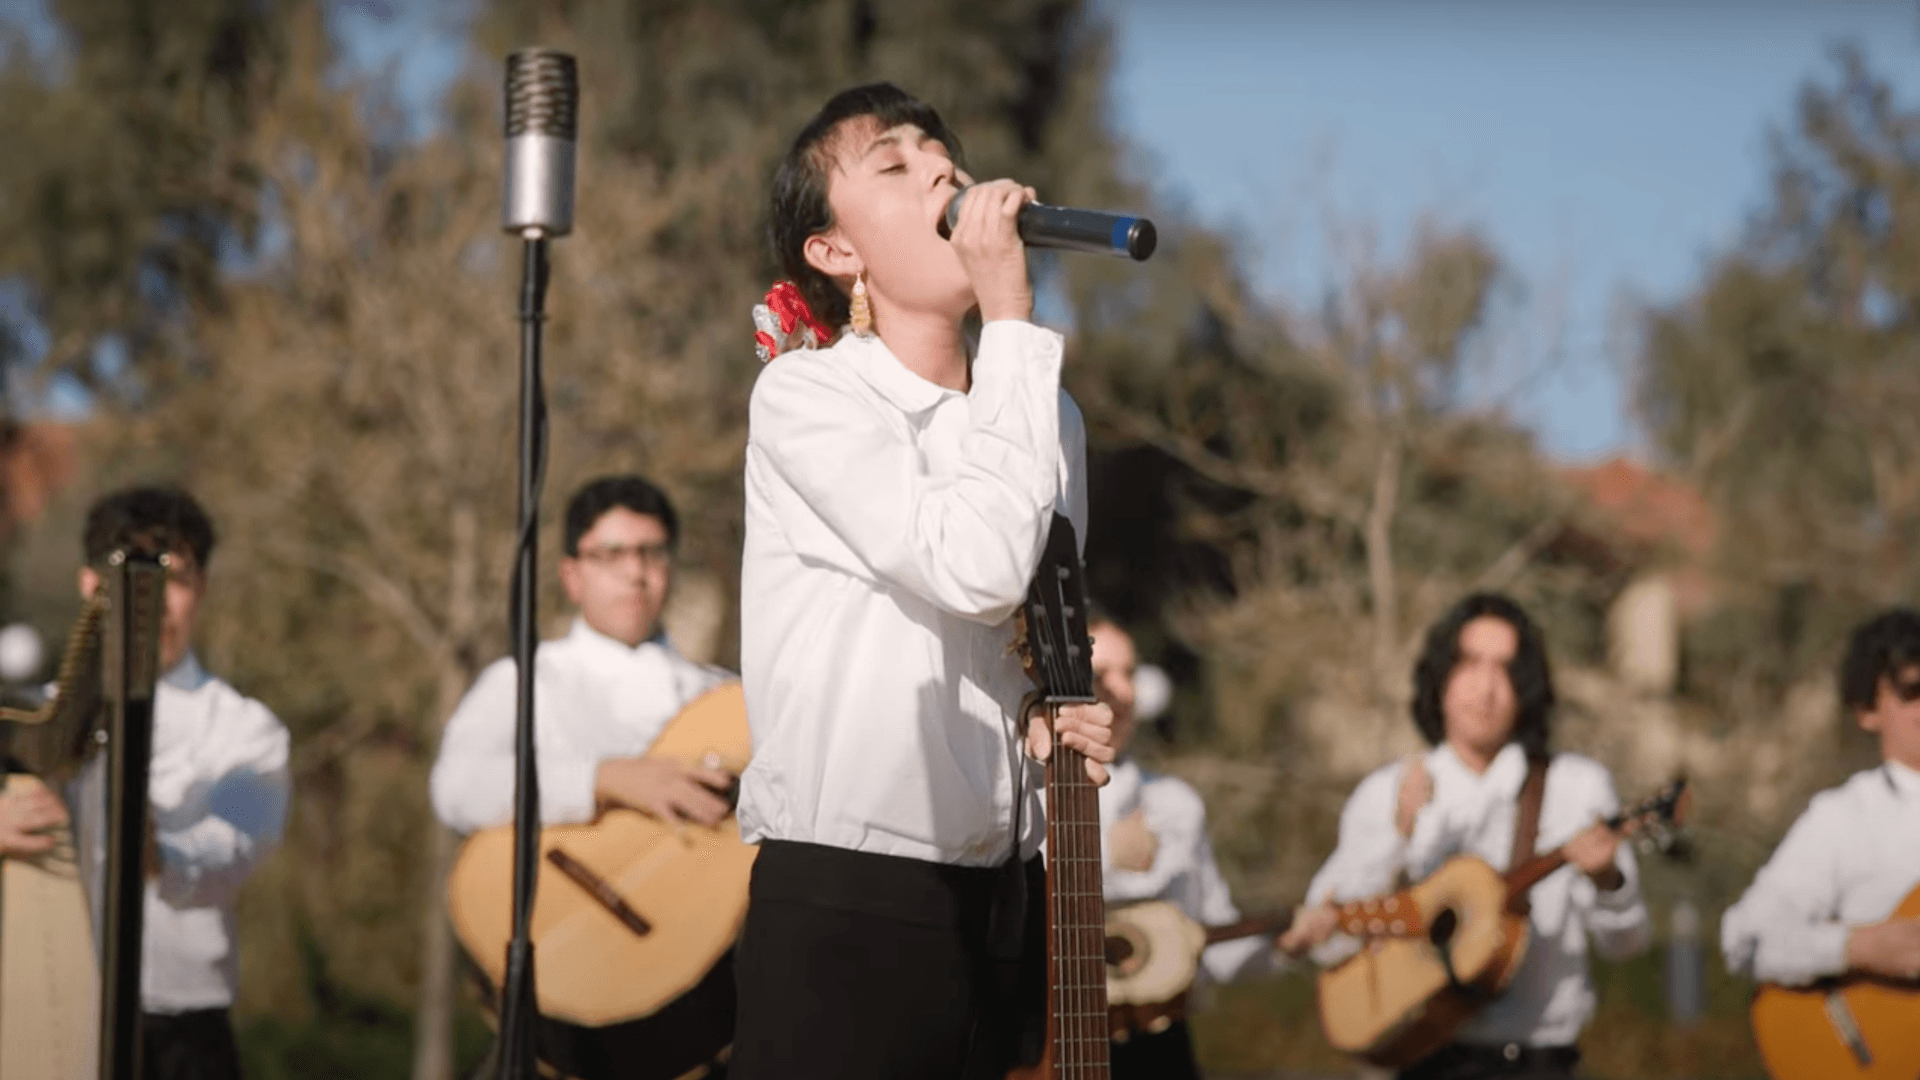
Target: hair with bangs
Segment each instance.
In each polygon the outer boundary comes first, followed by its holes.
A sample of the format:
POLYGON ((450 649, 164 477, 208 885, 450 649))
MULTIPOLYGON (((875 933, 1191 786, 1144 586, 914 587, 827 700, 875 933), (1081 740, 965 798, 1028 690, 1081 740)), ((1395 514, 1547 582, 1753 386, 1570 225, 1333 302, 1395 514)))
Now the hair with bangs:
POLYGON ((799 133, 781 163, 773 181, 768 234, 784 275, 795 283, 816 318, 835 331, 849 320, 849 297, 833 279, 807 262, 804 249, 808 238, 832 228, 835 222, 828 198, 830 175, 838 163, 839 136, 847 122, 870 118, 881 132, 910 123, 943 144, 957 166, 963 161, 959 140, 932 107, 890 83, 880 82, 851 88, 833 96, 799 133))
POLYGON ((1897 607, 1885 611, 1857 627, 1852 633, 1839 673, 1839 689, 1843 705, 1857 712, 1871 712, 1877 704, 1879 686, 1882 680, 1896 681, 1903 670, 1920 664, 1920 614, 1909 608, 1897 607))
POLYGON ((1542 633, 1518 603, 1506 596, 1493 593, 1475 593, 1461 600, 1430 628, 1414 673, 1414 695, 1411 708, 1416 727, 1431 746, 1445 741, 1444 697, 1448 683, 1460 659, 1460 638, 1465 626, 1479 618, 1492 616, 1513 627, 1519 644, 1507 671, 1518 705, 1513 737, 1531 757, 1544 757, 1548 754, 1549 721, 1556 699, 1542 633))

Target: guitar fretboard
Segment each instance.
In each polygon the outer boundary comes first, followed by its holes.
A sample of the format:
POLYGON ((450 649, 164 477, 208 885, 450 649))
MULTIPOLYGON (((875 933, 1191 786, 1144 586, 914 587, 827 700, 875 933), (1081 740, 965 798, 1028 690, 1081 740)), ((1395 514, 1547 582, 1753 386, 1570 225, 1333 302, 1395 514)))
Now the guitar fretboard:
POLYGON ((1096 788, 1087 777, 1082 753, 1057 745, 1048 767, 1048 864, 1050 1003, 1055 1027, 1055 1076, 1062 1079, 1107 1076, 1110 1033, 1106 992, 1103 877, 1096 788))

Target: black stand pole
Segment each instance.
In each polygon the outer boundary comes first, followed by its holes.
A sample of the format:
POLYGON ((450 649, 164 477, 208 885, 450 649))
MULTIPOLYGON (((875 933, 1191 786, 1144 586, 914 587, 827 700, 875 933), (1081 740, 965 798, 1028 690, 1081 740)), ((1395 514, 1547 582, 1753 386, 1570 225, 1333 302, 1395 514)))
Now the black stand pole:
POLYGON ((525 238, 521 300, 521 406, 519 432, 519 540, 513 586, 512 629, 517 676, 516 745, 516 793, 512 936, 508 945, 500 1015, 499 1077, 503 1080, 536 1080, 538 1013, 530 919, 536 891, 540 814, 534 726, 534 670, 536 607, 538 509, 545 463, 545 411, 541 369, 541 335, 547 279, 547 238, 535 232, 525 238))
POLYGON ((103 675, 110 710, 107 752, 107 818, 102 957, 103 963, 99 1073, 102 1080, 137 1080, 141 1073, 142 969, 149 773, 151 759, 154 694, 158 673, 158 642, 166 572, 157 558, 115 552, 104 583, 110 602, 108 631, 104 638, 103 675))

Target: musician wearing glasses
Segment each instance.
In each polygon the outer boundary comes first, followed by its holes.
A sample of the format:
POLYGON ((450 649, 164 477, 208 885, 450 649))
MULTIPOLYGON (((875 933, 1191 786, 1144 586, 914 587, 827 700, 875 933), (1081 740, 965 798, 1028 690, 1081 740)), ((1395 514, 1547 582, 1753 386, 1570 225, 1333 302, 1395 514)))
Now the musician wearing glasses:
POLYGON ((1329 901, 1344 902, 1391 894, 1401 880, 1422 881, 1453 854, 1475 854, 1503 873, 1512 867, 1530 774, 1545 768, 1534 811, 1535 839, 1525 857, 1564 847, 1568 862, 1529 891, 1532 940, 1508 989, 1459 1029, 1455 1042, 1401 1073, 1402 1080, 1474 1080, 1485 1077, 1555 1080, 1573 1076, 1577 1038, 1595 1010, 1586 954, 1590 943, 1610 960, 1644 951, 1651 936, 1632 851, 1600 822, 1621 809, 1607 769, 1585 756, 1548 752, 1549 719, 1556 698, 1541 633, 1522 608, 1504 596, 1478 593, 1462 600, 1431 628, 1415 670, 1412 713, 1431 751, 1384 767, 1362 780, 1342 812, 1336 850, 1309 885, 1310 907, 1281 940, 1282 949, 1333 964, 1355 952, 1355 942, 1335 936, 1329 901))
MULTIPOLYGON (((132 550, 165 557, 167 572, 158 647, 162 676, 155 690, 149 793, 152 833, 142 939, 143 1075, 151 1080, 228 1080, 241 1075, 230 1015, 238 980, 236 902, 245 879, 282 839, 288 796, 289 732, 265 705, 243 695, 202 666, 191 645, 207 587, 206 570, 216 538, 211 521, 193 497, 174 487, 141 487, 113 493, 92 505, 82 540, 87 564, 79 570, 79 591, 87 598, 103 585, 101 570, 115 551, 132 550)), ((105 824, 105 757, 95 757, 67 789, 64 801, 42 786, 26 797, 0 796, 0 859, 44 854, 73 807, 82 851, 82 873, 98 906, 105 867, 105 846, 97 841, 105 824)))
POLYGON ((1738 903, 1722 919, 1722 945, 1728 967, 1733 973, 1788 986, 1805 986, 1823 978, 1853 974, 1912 982, 1920 979, 1920 919, 1892 917, 1904 898, 1920 885, 1920 727, 1920 612, 1901 607, 1882 613, 1854 630, 1839 671, 1840 699, 1860 727, 1879 739, 1882 764, 1814 797, 1738 903))
MULTIPOLYGON (((627 806, 664 819, 717 825, 731 810, 723 795, 733 778, 718 770, 643 755, 680 708, 726 679, 724 672, 690 660, 676 652, 659 628, 669 594, 679 522, 666 494, 638 475, 597 478, 575 493, 565 512, 561 583, 578 614, 565 638, 540 643, 535 660, 536 745, 542 822, 547 825, 591 822, 607 806, 627 806)), ((514 813, 516 667, 509 656, 486 667, 448 721, 431 778, 432 804, 443 823, 463 834, 510 823, 514 813)))

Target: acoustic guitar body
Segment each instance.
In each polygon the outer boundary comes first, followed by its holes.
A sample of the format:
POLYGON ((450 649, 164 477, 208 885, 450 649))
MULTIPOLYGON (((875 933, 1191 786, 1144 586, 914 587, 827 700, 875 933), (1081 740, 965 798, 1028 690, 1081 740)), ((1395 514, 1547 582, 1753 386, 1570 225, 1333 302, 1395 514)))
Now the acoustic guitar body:
MULTIPOLYGON (((743 926, 754 848, 743 843, 731 816, 715 827, 665 823, 634 810, 612 809, 593 824, 546 827, 541 833, 537 893, 531 919, 537 1000, 547 1028, 541 1034, 542 1057, 570 1072, 563 1058, 608 1055, 640 1027, 690 1043, 718 1042, 687 1050, 695 1059, 684 1065, 662 1061, 662 1076, 678 1076, 730 1042, 732 1014, 731 964, 722 964, 743 926), (555 863, 554 851, 616 894, 626 918, 555 863)), ((510 825, 475 833, 463 846, 447 881, 448 908, 457 935, 492 989, 502 985, 511 926, 514 828, 510 825)), ((667 757, 693 764, 718 758, 718 767, 736 775, 748 764, 750 742, 741 687, 728 683, 689 703, 664 730, 646 756, 667 757)))
MULTIPOLYGON (((1483 860, 1465 855, 1450 860, 1426 880, 1399 895, 1411 900, 1426 934, 1394 937, 1385 925, 1373 930, 1358 954, 1320 973, 1318 989, 1322 1027, 1331 1046, 1378 1065, 1396 1067, 1412 1064, 1451 1041, 1459 1026, 1491 996, 1503 991, 1523 960, 1530 931, 1528 918, 1508 911, 1506 880, 1483 860)), ((1396 914, 1382 908, 1370 915, 1384 924, 1396 914)))
MULTIPOLYGON (((1803 988, 1763 985, 1756 993, 1750 1016, 1765 1068, 1775 1080, 1915 1080, 1920 1077, 1920 986, 1850 978, 1803 988)), ((1920 918, 1920 888, 1913 890, 1893 915, 1897 918, 1920 918)))
MULTIPOLYGON (((55 849, 35 859, 0 858, 0 1077, 32 1077, 53 1080, 91 1080, 98 1075, 100 964, 94 943, 90 908, 80 876, 70 828, 61 828, 55 849)), ((4 778, 8 791, 43 785, 38 778, 18 773, 4 778)))

